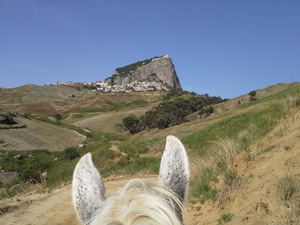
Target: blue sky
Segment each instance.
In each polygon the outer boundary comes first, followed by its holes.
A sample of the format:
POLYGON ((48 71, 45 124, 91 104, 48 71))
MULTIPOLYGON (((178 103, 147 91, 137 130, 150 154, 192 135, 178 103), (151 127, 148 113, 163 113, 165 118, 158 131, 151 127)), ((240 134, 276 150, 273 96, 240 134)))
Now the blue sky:
POLYGON ((226 98, 232 98, 273 84, 300 81, 300 0, 282 0, 205 0, 154 0, 150 1, 142 0, 88 0, 0 0, 0 87, 10 88, 27 84, 41 85, 67 81, 88 82, 103 80, 113 74, 115 69, 141 60, 166 54, 171 57, 183 88, 201 94, 205 93, 226 98))

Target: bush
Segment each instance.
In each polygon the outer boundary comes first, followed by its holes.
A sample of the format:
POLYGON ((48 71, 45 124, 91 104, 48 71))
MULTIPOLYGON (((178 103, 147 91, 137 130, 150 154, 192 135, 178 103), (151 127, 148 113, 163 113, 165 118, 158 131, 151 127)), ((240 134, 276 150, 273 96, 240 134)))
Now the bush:
POLYGON ((163 115, 159 117, 156 122, 158 128, 160 129, 164 129, 168 127, 171 122, 170 119, 171 118, 167 115, 163 115))
POLYGON ((250 99, 250 101, 254 101, 258 99, 254 96, 256 96, 256 91, 252 91, 249 93, 248 94, 250 97, 249 101, 250 99))
POLYGON ((62 115, 60 114, 55 114, 54 116, 57 120, 58 121, 62 119, 62 115))
POLYGON ((222 224, 230 222, 232 219, 233 214, 223 214, 219 220, 218 218, 218 225, 222 225, 222 224))
POLYGON ((204 118, 207 117, 213 113, 214 113, 214 109, 212 106, 206 109, 203 109, 203 108, 198 112, 200 113, 198 113, 201 118, 204 117, 204 118))
POLYGON ((141 125, 141 120, 137 117, 133 115, 129 115, 131 116, 128 116, 122 119, 123 124, 126 130, 127 130, 132 134, 139 132, 141 129, 142 123, 141 125))
POLYGON ((52 156, 46 153, 42 153, 37 156, 38 157, 31 158, 27 158, 24 160, 23 161, 24 164, 23 165, 24 167, 19 171, 21 174, 21 179, 25 180, 23 181, 30 180, 33 182, 41 182, 41 174, 46 171, 52 167, 54 163, 53 158, 52 156))
POLYGON ((67 148, 63 151, 63 155, 64 159, 68 160, 72 160, 79 157, 79 153, 77 152, 76 148, 72 147, 68 148, 67 148))

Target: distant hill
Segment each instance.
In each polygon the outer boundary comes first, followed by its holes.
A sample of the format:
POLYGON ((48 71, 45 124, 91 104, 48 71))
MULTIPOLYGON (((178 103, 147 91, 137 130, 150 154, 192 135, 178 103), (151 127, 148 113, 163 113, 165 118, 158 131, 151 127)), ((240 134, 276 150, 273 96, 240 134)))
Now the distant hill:
POLYGON ((104 94, 84 89, 80 90, 78 88, 61 85, 40 86, 34 85, 27 85, 9 89, 0 89, 0 112, 38 113, 38 114, 47 115, 75 113, 80 111, 89 112, 104 112, 130 108, 134 106, 141 106, 161 98, 161 93, 153 92, 142 92, 120 93, 106 93, 104 94))
POLYGON ((70 87, 62 86, 47 86, 29 85, 25 85, 20 87, 8 89, 0 89, 0 104, 12 104, 33 102, 50 101, 61 101, 66 99, 73 94, 75 95, 79 92, 75 89, 70 87))

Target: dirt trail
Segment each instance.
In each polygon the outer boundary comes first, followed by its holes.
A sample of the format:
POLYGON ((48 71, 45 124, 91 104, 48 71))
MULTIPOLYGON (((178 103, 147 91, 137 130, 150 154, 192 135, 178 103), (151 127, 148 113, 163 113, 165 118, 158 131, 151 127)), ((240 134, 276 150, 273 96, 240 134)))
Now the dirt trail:
MULTIPOLYGON (((66 224, 80 225, 77 220, 72 203, 71 192, 71 184, 67 184, 61 188, 46 192, 40 193, 36 191, 14 197, 10 199, 6 199, 0 202, 0 211, 3 215, 0 214, 0 225, 14 225, 18 224, 27 225, 68 225, 66 224), (2 212, 7 210, 9 212, 2 212)), ((116 179, 104 180, 106 189, 108 195, 122 187, 130 180, 130 178, 116 179)), ((155 181, 157 177, 148 177, 147 180, 155 181)))

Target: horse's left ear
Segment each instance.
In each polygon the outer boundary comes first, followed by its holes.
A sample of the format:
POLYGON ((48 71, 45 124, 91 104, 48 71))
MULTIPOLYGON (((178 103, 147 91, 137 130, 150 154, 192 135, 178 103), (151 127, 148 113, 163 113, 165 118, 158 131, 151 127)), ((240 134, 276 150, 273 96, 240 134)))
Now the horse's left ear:
POLYGON ((103 181, 100 174, 95 167, 92 161, 91 154, 87 153, 80 159, 75 168, 73 176, 72 193, 73 201, 77 214, 81 221, 85 224, 89 224, 90 220, 95 216, 95 213, 99 212, 99 210, 102 206, 106 198, 106 193, 103 181))
POLYGON ((183 201, 186 195, 189 176, 190 172, 189 170, 189 166, 187 154, 183 145, 179 139, 174 136, 168 136, 166 142, 166 146, 162 158, 160 166, 159 179, 158 177, 159 182, 177 194, 181 199, 183 201))

